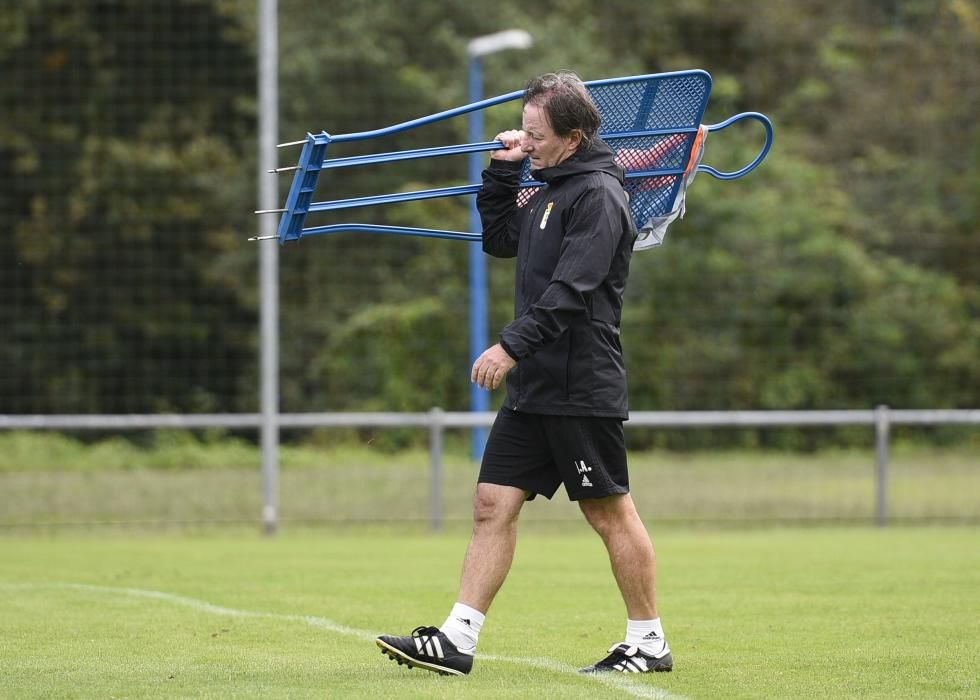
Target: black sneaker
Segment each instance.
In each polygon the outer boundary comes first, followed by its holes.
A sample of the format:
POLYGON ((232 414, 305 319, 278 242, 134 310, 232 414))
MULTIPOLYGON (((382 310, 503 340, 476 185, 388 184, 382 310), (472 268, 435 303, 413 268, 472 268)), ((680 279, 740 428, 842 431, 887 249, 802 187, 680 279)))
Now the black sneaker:
POLYGON ((593 674, 609 672, 623 672, 627 673, 642 672, 670 672, 672 668, 672 657, 669 651, 658 657, 648 655, 641 651, 637 647, 621 643, 610 648, 608 657, 588 667, 580 669, 579 673, 588 674, 593 674))
POLYGON ((410 636, 392 636, 384 635, 377 638, 375 642, 384 654, 401 664, 406 664, 409 668, 418 667, 444 675, 464 675, 469 673, 473 664, 473 655, 461 652, 437 627, 417 627, 410 636))

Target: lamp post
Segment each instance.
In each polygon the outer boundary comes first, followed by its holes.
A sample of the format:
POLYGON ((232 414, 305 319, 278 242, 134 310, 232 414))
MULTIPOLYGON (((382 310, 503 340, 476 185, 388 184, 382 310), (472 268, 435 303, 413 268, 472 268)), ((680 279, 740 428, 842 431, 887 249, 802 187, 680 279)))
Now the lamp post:
MULTIPOLYGON (((488 347, 487 270, 485 257, 480 246, 471 243, 469 251, 470 331, 470 364, 488 347)), ((513 29, 471 39, 467 45, 469 102, 474 103, 483 100, 482 56, 510 49, 527 49, 534 43, 531 35, 523 30, 513 29)), ((474 143, 483 141, 484 124, 482 110, 475 110, 468 114, 469 142, 474 143)), ((489 392, 482 390, 475 384, 471 384, 471 412, 484 412, 489 410, 489 392)), ((486 439, 486 428, 473 428, 471 453, 475 461, 481 460, 486 439)), ((469 182, 476 183, 480 182, 482 167, 482 154, 472 152, 469 156, 469 182)), ((470 206, 470 231, 475 232, 483 231, 474 196, 470 206)))
MULTIPOLYGON (((279 309, 278 245, 269 241, 259 246, 260 268, 260 406, 262 419, 260 431, 263 504, 262 512, 263 530, 266 535, 274 535, 278 526, 279 476, 279 309)), ((278 124, 278 41, 277 0, 258 0, 258 79, 259 125, 258 170, 259 210, 277 207, 278 192, 275 180, 268 175, 269 170, 276 167, 278 124)), ((276 221, 268 216, 260 218, 260 235, 272 237, 276 234, 276 221)))

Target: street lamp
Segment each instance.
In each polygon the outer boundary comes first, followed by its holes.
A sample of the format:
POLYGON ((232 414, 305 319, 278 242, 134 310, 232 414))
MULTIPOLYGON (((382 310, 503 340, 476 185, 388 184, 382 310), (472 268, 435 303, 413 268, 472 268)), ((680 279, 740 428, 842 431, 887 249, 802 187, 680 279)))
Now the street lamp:
MULTIPOLYGON (((480 246, 470 244, 469 249, 470 313, 470 364, 488 347, 487 274, 486 261, 480 246)), ((529 49, 534 41, 530 34, 523 30, 513 29, 471 39, 467 45, 469 103, 475 103, 483 100, 482 56, 510 49, 529 49)), ((475 143, 483 141, 484 124, 482 109, 468 113, 469 141, 475 143)), ((489 392, 482 390, 475 384, 471 384, 471 412, 484 412, 489 410, 489 392)), ((471 454, 476 462, 481 460, 486 439, 486 428, 478 427, 473 429, 471 454)), ((480 182, 482 167, 482 154, 472 152, 469 156, 469 182, 476 183, 480 182)), ((475 232, 483 231, 474 196, 470 206, 470 231, 475 232)))

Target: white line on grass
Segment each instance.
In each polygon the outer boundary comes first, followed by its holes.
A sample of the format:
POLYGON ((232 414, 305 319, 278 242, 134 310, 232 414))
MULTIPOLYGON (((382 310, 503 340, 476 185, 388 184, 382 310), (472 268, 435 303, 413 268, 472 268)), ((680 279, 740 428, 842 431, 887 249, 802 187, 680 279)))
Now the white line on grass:
MULTIPOLYGON (((369 631, 345 626, 323 617, 242 610, 212 604, 206 601, 159 591, 133 588, 113 587, 73 583, 22 584, 0 583, 0 588, 30 590, 49 588, 75 590, 114 595, 124 595, 158 600, 190 608, 202 612, 230 617, 274 620, 303 623, 311 627, 371 642, 379 635, 369 631)), ((683 696, 675 695, 661 689, 637 683, 624 674, 605 674, 590 676, 583 676, 632 696, 640 698, 654 698, 660 700, 686 700, 683 696)), ((480 654, 480 662, 499 662, 525 666, 558 673, 576 673, 577 668, 549 659, 514 657, 480 654)))

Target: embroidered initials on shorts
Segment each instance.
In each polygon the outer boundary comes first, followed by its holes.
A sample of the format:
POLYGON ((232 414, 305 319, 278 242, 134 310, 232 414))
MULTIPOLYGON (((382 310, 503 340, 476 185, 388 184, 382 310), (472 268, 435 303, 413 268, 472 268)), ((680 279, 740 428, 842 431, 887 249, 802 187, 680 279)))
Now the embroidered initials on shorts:
POLYGON ((581 485, 587 487, 593 486, 586 473, 592 471, 591 467, 587 466, 583 459, 579 461, 575 461, 576 471, 582 475, 582 480, 581 485))

